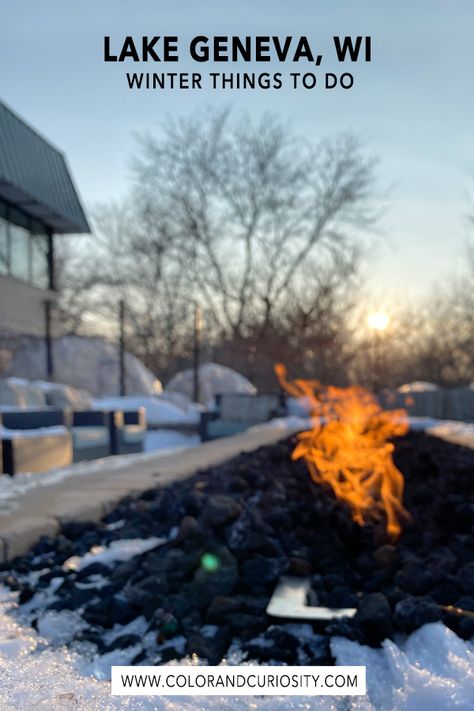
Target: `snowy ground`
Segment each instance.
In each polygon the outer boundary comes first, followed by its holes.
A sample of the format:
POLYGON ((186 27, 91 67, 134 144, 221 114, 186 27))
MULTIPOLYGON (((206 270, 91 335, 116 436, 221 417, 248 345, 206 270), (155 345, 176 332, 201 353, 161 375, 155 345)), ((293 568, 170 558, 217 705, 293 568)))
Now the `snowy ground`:
MULTIPOLYGON (((325 711, 423 711, 430 708, 437 711, 471 711, 474 704, 474 645, 462 641, 440 623, 427 625, 416 632, 398 646, 388 640, 380 650, 370 649, 341 638, 332 639, 332 649, 338 663, 345 665, 367 665, 368 696, 364 698, 242 697, 127 698, 110 696, 109 671, 112 664, 129 664, 131 651, 121 650, 99 657, 86 647, 71 651, 59 646, 67 640, 67 631, 76 621, 67 619, 63 612, 42 619, 37 633, 18 619, 15 593, 0 590, 0 711, 29 711, 37 707, 51 710, 72 709, 107 711, 114 709, 129 709, 135 711, 223 711, 309 711, 316 708, 325 711)), ((243 663, 237 653, 227 663, 243 663)), ((301 634, 310 634, 309 626, 301 625, 301 634)), ((190 665, 196 661, 185 660, 179 664, 190 665)))
POLYGON ((175 430, 155 430, 146 432, 145 447, 145 451, 150 452, 163 451, 171 449, 188 447, 192 446, 196 446, 200 444, 200 439, 198 435, 185 434, 175 430))

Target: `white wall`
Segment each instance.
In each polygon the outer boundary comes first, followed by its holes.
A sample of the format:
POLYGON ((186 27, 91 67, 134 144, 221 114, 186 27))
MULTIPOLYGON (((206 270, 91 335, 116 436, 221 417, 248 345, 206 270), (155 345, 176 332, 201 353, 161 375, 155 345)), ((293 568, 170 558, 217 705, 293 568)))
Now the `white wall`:
POLYGON ((0 331, 11 331, 17 333, 43 336, 45 332, 45 308, 44 304, 46 300, 54 300, 58 297, 55 292, 40 289, 7 276, 0 276, 0 331))

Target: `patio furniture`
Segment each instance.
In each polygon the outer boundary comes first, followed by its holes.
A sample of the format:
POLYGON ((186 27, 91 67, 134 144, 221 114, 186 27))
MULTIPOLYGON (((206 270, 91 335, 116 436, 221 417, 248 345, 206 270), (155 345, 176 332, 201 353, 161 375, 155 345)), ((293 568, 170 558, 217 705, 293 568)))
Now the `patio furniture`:
POLYGON ((59 467, 64 467, 71 464, 73 455, 72 437, 70 432, 62 425, 29 430, 13 430, 0 427, 0 440, 1 461, 3 473, 11 475, 28 472, 40 472, 59 467))
POLYGON ((45 471, 54 467, 66 466, 70 463, 100 458, 115 454, 129 454, 143 451, 146 432, 146 420, 144 410, 128 411, 87 410, 79 411, 46 408, 39 410, 7 410, 0 413, 0 447, 3 473, 12 475, 16 473, 45 471))
POLYGON ((147 426, 144 407, 136 410, 124 411, 117 410, 108 412, 109 418, 111 449, 111 453, 115 455, 135 453, 143 452, 147 426))
POLYGON ((221 394, 216 396, 216 410, 201 413, 200 428, 200 436, 202 441, 207 441, 241 432, 252 426, 266 422, 275 417, 286 415, 286 403, 284 394, 260 394, 254 395, 237 393, 239 394, 221 394))

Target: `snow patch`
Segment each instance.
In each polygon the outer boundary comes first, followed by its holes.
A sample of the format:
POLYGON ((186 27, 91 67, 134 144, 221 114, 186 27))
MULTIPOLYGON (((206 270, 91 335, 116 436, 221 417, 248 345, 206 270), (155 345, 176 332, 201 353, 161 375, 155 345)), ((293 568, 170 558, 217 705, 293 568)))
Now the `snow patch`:
POLYGON ((200 445, 200 439, 198 435, 189 435, 173 430, 157 430, 155 431, 147 431, 145 439, 145 451, 150 452, 169 449, 180 448, 182 449, 200 445))
MULTIPOLYGON (((100 338, 91 338, 75 335, 69 335, 54 340, 55 376, 58 382, 86 391, 94 397, 113 396, 119 391, 119 354, 115 344, 100 338)), ((6 372, 6 376, 15 374, 30 380, 46 380, 46 348, 44 339, 31 336, 20 336, 12 341, 11 352, 11 360, 6 372)), ((126 392, 141 394, 152 394, 162 392, 161 384, 150 370, 132 354, 126 352, 125 356, 126 392)))
POLYGON ((469 711, 473 708, 474 692, 474 648, 471 643, 463 641, 441 623, 433 623, 420 628, 399 646, 390 640, 385 641, 381 650, 371 649, 342 638, 332 639, 331 647, 338 663, 344 665, 367 665, 367 683, 370 702, 361 708, 372 711, 420 711, 431 708, 441 711, 469 711))
POLYGON ((425 381, 413 381, 413 382, 401 385, 398 389, 399 392, 405 394, 410 393, 433 392, 440 390, 439 386, 433 383, 425 381))
POLYGON ((64 570, 80 571, 93 563, 99 563, 111 567, 117 562, 123 562, 166 543, 169 539, 162 537, 153 537, 146 539, 121 539, 116 541, 112 541, 108 547, 98 545, 92 547, 90 551, 83 556, 73 556, 67 559, 62 566, 64 570))
POLYGON ((140 408, 144 408, 146 413, 146 420, 148 425, 172 424, 198 424, 200 417, 200 407, 189 403, 187 407, 183 407, 159 396, 125 396, 123 397, 111 397, 94 400, 94 408, 100 410, 135 410, 140 408))

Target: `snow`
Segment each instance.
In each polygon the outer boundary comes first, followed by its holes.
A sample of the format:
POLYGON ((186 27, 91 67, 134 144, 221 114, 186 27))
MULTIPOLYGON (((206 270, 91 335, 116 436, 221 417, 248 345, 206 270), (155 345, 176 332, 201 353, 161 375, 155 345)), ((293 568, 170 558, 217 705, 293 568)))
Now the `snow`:
MULTIPOLYGON (((90 338, 74 335, 60 337, 54 341, 53 347, 55 378, 59 383, 64 383, 79 390, 86 390, 94 397, 113 396, 119 392, 119 356, 116 344, 100 338, 90 338)), ((45 344, 43 339, 30 336, 16 338, 11 350, 11 359, 5 374, 7 376, 13 375, 32 380, 42 380, 47 378, 45 344)), ((126 392, 138 394, 152 394, 162 392, 161 383, 133 354, 125 353, 126 392)))
POLYGON ((426 392, 431 392, 440 390, 439 386, 433 383, 424 381, 414 381, 410 383, 404 384, 398 388, 399 393, 426 392))
POLYGON ((1 405, 15 408, 40 407, 44 407, 46 404, 45 396, 41 389, 35 384, 23 378, 11 378, 0 378, 0 401, 1 405))
POLYGON ((10 613, 15 609, 15 596, 6 591, 2 591, 0 597, 0 711, 30 711, 34 708, 45 709, 52 711, 63 709, 80 709, 86 711, 111 711, 117 709, 142 709, 146 707, 132 704, 111 698, 109 684, 97 681, 94 677, 81 676, 80 669, 81 658, 75 653, 64 649, 53 650, 46 641, 32 629, 19 623, 10 613))
POLYGON ((432 435, 444 439, 462 443, 463 445, 474 449, 474 423, 468 423, 452 420, 438 420, 434 418, 426 417, 409 417, 410 429, 417 430, 423 430, 432 435))
POLYGON ((415 632, 399 646, 389 640, 384 641, 382 650, 368 649, 342 638, 332 639, 331 647, 340 665, 366 665, 370 703, 359 708, 369 711, 421 711, 432 708, 438 711, 471 711, 474 703, 474 645, 463 641, 441 623, 426 625, 415 632))
POLYGON ((135 410, 140 408, 144 408, 146 413, 146 420, 148 425, 178 424, 197 424, 199 421, 201 408, 190 403, 187 407, 182 407, 159 396, 126 396, 122 397, 111 397, 98 399, 94 400, 94 409, 117 410, 135 410))
POLYGON ((78 612, 70 610, 55 611, 51 610, 47 610, 43 615, 38 618, 37 626, 39 634, 47 639, 50 644, 55 647, 61 646, 71 641, 76 633, 88 627, 88 625, 83 619, 78 612))
MULTIPOLYGON (((312 697, 182 697, 171 700, 164 697, 110 697, 110 665, 129 664, 139 647, 113 651, 99 658, 91 644, 77 643, 76 649, 66 649, 60 646, 79 622, 69 611, 45 615, 38 623, 38 633, 23 623, 18 613, 15 593, 0 589, 0 711, 30 711, 35 707, 56 711, 75 708, 79 711, 114 711, 121 708, 137 711, 301 711, 423 711, 429 707, 438 711, 470 711, 473 705, 474 693, 474 646, 463 641, 440 623, 426 625, 398 644, 387 640, 381 649, 371 649, 342 638, 334 638, 330 645, 339 665, 367 665, 368 696, 364 698, 312 697)), ((126 632, 141 635, 146 642, 145 621, 140 617, 125 627, 116 627, 107 633, 109 641, 126 632)), ((228 664, 243 663, 240 654, 236 651, 228 659, 228 664)), ((301 634, 311 640, 311 627, 299 625, 301 634)), ((178 663, 184 666, 197 664, 194 657, 178 663)))
POLYGON ((123 562, 143 553, 153 549, 165 543, 169 539, 161 537, 151 537, 147 539, 122 539, 112 542, 106 547, 97 545, 92 547, 90 551, 82 556, 73 556, 67 559, 63 565, 63 570, 70 570, 79 571, 94 563, 100 563, 112 568, 115 562, 123 562))
POLYGON ((291 397, 287 397, 286 402, 287 409, 288 415, 293 416, 302 417, 302 418, 310 416, 312 411, 314 408, 314 404, 310 397, 303 397, 299 398, 291 397))
POLYGON ((80 410, 91 409, 92 403, 92 399, 90 395, 87 391, 77 389, 65 384, 47 381, 37 380, 31 384, 42 392, 48 406, 62 409, 69 407, 76 410, 80 410))
POLYGON ((161 430, 159 429, 154 431, 147 431, 145 439, 145 452, 151 452, 161 450, 174 449, 178 448, 181 450, 186 448, 200 445, 200 439, 198 435, 189 435, 173 430, 161 430))
POLYGON ((434 423, 431 427, 427 429, 428 432, 443 438, 452 438, 467 439, 472 441, 472 446, 474 446, 474 423, 466 423, 455 421, 439 421, 434 423))
MULTIPOLYGON (((258 391, 247 378, 230 368, 214 363, 205 363, 199 366, 199 402, 203 404, 208 405, 213 402, 216 394, 233 393, 254 394, 258 391)), ((188 369, 177 374, 166 384, 165 391, 170 392, 178 392, 190 398, 193 396, 193 392, 194 374, 192 369, 188 369)))
POLYGON ((6 428, 0 425, 0 438, 17 439, 30 439, 41 438, 47 436, 55 436, 68 434, 69 430, 65 427, 60 425, 56 426, 46 427, 27 430, 14 430, 6 428))

